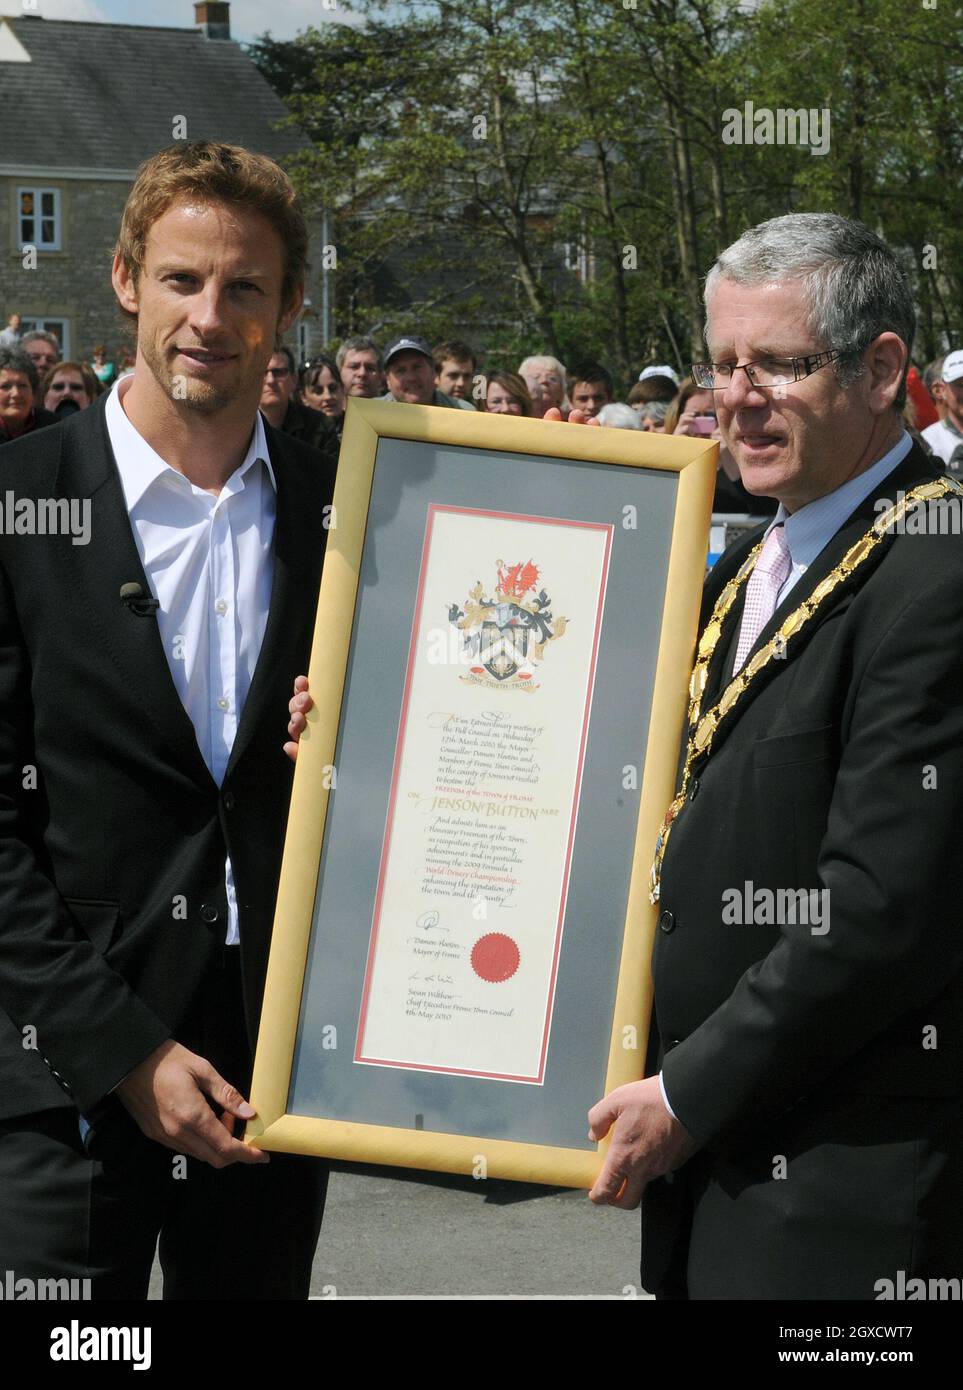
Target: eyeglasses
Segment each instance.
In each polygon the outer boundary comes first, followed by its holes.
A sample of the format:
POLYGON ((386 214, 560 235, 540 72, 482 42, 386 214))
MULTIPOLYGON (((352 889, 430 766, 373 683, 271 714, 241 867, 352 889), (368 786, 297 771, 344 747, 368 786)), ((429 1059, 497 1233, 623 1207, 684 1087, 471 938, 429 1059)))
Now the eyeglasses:
POLYGON ((58 381, 51 384, 48 389, 57 392, 68 390, 79 392, 84 392, 86 388, 83 382, 75 381, 58 381))
POLYGON ((843 354, 839 349, 824 352, 778 359, 768 358, 745 364, 696 363, 692 365, 692 375, 697 386, 709 390, 726 390, 738 370, 745 371, 750 383, 756 388, 769 389, 785 385, 790 381, 797 382, 839 359, 843 354))

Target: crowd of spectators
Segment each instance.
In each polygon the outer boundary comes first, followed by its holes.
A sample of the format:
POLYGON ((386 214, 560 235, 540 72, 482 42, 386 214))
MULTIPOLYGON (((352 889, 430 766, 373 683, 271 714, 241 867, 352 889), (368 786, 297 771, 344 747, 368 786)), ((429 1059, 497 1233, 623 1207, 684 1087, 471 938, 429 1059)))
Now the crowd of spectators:
MULTIPOLYGON (((570 370, 549 354, 527 356, 514 371, 498 368, 485 374, 478 352, 464 340, 450 339, 433 346, 414 332, 397 337, 383 348, 370 336, 350 336, 333 352, 321 352, 298 365, 290 348, 283 346, 272 356, 266 370, 260 409, 270 424, 337 460, 348 397, 355 397, 535 418, 593 420, 606 427, 712 438, 721 442, 714 512, 765 514, 775 511, 775 503, 748 494, 717 427, 713 394, 664 363, 645 366, 623 400, 618 399, 613 375, 602 363, 587 361, 570 370)), ((93 348, 89 361, 62 361, 56 335, 39 329, 22 332, 22 317, 14 312, 0 335, 0 443, 49 425, 90 404, 135 366, 129 351, 114 355, 102 343, 93 348)), ((957 350, 909 373, 906 425, 949 472, 963 473, 963 351, 957 350)))

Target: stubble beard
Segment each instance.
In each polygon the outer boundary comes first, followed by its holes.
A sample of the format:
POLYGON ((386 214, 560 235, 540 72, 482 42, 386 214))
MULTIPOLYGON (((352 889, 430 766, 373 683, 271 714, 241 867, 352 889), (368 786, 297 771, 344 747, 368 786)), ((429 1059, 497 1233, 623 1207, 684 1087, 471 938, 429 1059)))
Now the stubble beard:
MULTIPOLYGON (((220 382, 200 379, 185 372, 172 372, 170 358, 151 340, 139 342, 138 347, 161 389, 171 399, 203 414, 213 414, 235 403, 253 388, 253 383, 246 380, 238 363, 230 378, 220 382)), ((260 385, 260 373, 256 379, 260 385)))

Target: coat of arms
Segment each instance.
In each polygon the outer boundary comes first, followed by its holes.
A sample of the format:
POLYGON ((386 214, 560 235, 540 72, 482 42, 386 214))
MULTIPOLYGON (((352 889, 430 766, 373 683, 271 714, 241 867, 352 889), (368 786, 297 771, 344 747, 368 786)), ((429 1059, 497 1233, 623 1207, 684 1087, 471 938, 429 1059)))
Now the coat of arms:
POLYGON ((497 580, 493 595, 489 598, 480 579, 469 593, 463 608, 453 603, 449 609, 449 621, 463 634, 464 654, 471 663, 469 674, 461 678, 470 683, 533 689, 533 666, 543 660, 547 644, 564 636, 568 620, 563 616, 553 617, 550 597, 544 588, 539 588, 540 571, 530 560, 507 566, 499 559, 496 563, 497 580))

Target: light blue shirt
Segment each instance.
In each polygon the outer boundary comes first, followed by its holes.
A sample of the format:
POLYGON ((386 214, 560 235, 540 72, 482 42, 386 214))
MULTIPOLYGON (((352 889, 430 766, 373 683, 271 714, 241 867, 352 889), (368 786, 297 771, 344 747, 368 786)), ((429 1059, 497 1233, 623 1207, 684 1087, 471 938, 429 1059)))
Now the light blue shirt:
POLYGON ((871 467, 832 492, 806 505, 793 514, 787 514, 782 504, 764 533, 767 538, 774 526, 784 522, 786 539, 792 566, 788 577, 779 592, 777 604, 780 604, 852 513, 903 460, 912 448, 912 437, 904 431, 898 443, 871 467))
MULTIPOLYGON (((898 443, 873 465, 832 492, 806 505, 793 514, 788 514, 781 503, 765 532, 765 538, 777 524, 783 523, 791 562, 791 570, 778 595, 777 604, 781 603, 853 512, 905 458, 912 448, 912 437, 904 431, 898 443)), ((669 1104, 661 1071, 659 1077, 662 1100, 673 1119, 678 1118, 669 1104)))

